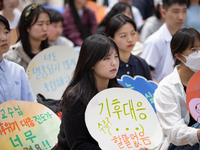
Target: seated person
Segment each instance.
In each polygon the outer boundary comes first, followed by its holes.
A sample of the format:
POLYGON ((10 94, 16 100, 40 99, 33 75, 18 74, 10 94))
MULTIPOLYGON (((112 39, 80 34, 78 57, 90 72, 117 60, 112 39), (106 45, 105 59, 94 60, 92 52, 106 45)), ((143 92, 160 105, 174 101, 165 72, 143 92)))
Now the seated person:
POLYGON ((156 108, 157 114, 158 119, 162 127, 164 136, 163 141, 160 146, 160 150, 199 150, 200 132, 200 124, 196 122, 190 114, 186 104, 186 93, 188 84, 193 75, 200 69, 200 35, 198 31, 192 28, 180 28, 174 35, 172 39, 170 44, 171 52, 175 61, 175 67, 173 72, 167 76, 159 83, 158 87, 155 92, 154 97, 154 103, 156 108))
POLYGON ((61 36, 61 35, 63 31, 63 16, 57 11, 52 9, 48 9, 51 19, 51 24, 50 26, 48 39, 51 44, 54 45, 65 46, 73 48, 74 46, 73 42, 69 40, 65 37, 61 36))
POLYGON ((133 48, 135 45, 137 37, 136 32, 137 30, 136 25, 133 20, 126 16, 122 14, 118 14, 114 16, 113 16, 107 24, 106 27, 106 35, 114 41, 117 45, 119 50, 120 62, 119 69, 116 77, 120 79, 123 75, 128 75, 132 77, 136 76, 137 75, 141 76, 147 79, 147 80, 151 80, 150 68, 149 67, 145 60, 137 56, 132 55, 131 52, 133 48))
POLYGON ((159 3, 156 7, 154 14, 154 15, 146 19, 145 23, 141 30, 140 35, 140 39, 142 43, 148 38, 146 37, 148 37, 159 29, 163 24, 165 20, 163 16, 161 14, 162 7, 162 3, 159 3))
POLYGON ((4 17, 5 16, 0 15, 0 104, 6 101, 13 100, 21 100, 26 101, 37 102, 37 101, 31 89, 28 78, 24 70, 24 68, 17 64, 13 62, 7 60, 3 58, 3 54, 7 52, 10 46, 10 40, 11 42, 10 33, 10 28, 8 20, 4 17))
POLYGON ((134 6, 131 6, 131 0, 115 0, 117 1, 111 0, 113 1, 109 2, 109 6, 106 10, 106 13, 108 13, 116 3, 121 2, 123 2, 129 4, 131 7, 132 12, 133 16, 133 19, 136 24, 137 28, 137 29, 139 32, 142 26, 143 26, 143 22, 141 13, 140 13, 139 9, 134 6))
POLYGON ((96 29, 97 25, 97 21, 95 15, 95 13, 91 10, 85 7, 86 0, 69 0, 69 7, 66 8, 62 15, 63 15, 64 19, 63 24, 63 35, 69 39, 73 42, 75 46, 81 46, 83 42, 86 38, 92 34, 93 34, 96 29))
POLYGON ((27 68, 29 63, 33 57, 43 50, 51 46, 48 41, 49 27, 51 23, 50 16, 47 10, 48 9, 43 8, 43 6, 36 4, 33 4, 29 5, 24 9, 20 18, 20 21, 17 27, 18 39, 16 44, 10 47, 8 52, 4 54, 4 58, 6 58, 6 59, 14 62, 17 63, 22 66, 23 66, 25 70, 27 68))
POLYGON ((174 60, 171 53, 170 44, 172 37, 176 32, 176 31, 182 27, 185 21, 187 14, 187 6, 188 0, 163 0, 163 8, 161 12, 161 13, 165 19, 165 23, 155 32, 147 38, 143 44, 143 49, 142 56, 146 61, 150 67, 151 72, 153 80, 158 83, 165 77, 171 73, 173 72, 174 66, 174 60))
POLYGON ((16 28, 19 22, 21 14, 21 11, 16 8, 19 2, 18 0, 11 0, 13 1, 7 0, 0 0, 0 15, 3 15, 9 22, 10 28, 12 29, 16 28))

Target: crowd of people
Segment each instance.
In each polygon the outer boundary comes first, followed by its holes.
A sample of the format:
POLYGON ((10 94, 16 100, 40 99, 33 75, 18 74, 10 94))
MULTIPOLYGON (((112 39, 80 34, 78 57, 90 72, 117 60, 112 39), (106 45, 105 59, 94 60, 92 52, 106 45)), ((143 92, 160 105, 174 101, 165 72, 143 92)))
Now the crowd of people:
POLYGON ((59 0, 59 2, 54 0, 0 0, 0 104, 6 101, 15 100, 38 102, 31 88, 25 71, 31 59, 43 50, 54 45, 60 45, 72 48, 79 52, 79 56, 76 67, 71 80, 63 94, 58 109, 62 114, 60 130, 58 137, 58 144, 52 149, 57 150, 69 149, 74 150, 100 150, 99 143, 92 138, 87 129, 84 119, 84 114, 87 105, 94 95, 105 89, 113 87, 123 88, 117 81, 124 75, 128 75, 132 77, 138 75, 150 80, 155 81, 158 85, 154 95, 154 101, 158 119, 163 131, 163 142, 155 149, 164 150, 199 150, 200 132, 200 124, 192 118, 188 110, 186 104, 186 91, 189 80, 200 68, 200 24, 198 20, 200 16, 200 0, 101 0, 93 0, 96 6, 104 8, 104 18, 98 23, 97 18, 98 10, 93 10, 88 7, 88 0, 59 0), (11 38, 16 38, 16 42, 11 45, 11 38), (15 37, 10 35, 12 31, 16 31, 15 37), (135 50, 140 51, 138 56, 134 54, 135 50))

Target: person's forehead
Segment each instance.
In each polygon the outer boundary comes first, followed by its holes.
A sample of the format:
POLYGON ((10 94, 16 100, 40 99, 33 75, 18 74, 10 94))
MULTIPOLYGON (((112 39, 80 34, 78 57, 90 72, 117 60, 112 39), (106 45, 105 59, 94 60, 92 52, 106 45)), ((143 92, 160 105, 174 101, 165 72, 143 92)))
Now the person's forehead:
POLYGON ((175 3, 171 5, 171 7, 170 5, 168 9, 187 9, 187 4, 182 3, 184 4, 176 3, 175 3))
POLYGON ((6 27, 4 23, 0 21, 0 27, 1 29, 5 29, 5 27, 6 27))

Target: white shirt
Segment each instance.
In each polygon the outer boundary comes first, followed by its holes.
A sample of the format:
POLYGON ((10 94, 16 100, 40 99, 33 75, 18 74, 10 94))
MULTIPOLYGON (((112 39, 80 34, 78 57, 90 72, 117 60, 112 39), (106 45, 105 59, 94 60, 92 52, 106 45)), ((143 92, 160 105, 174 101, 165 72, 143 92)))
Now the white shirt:
POLYGON ((197 131, 199 130, 191 127, 188 127, 187 124, 189 124, 190 119, 189 112, 186 105, 186 95, 178 73, 178 65, 171 74, 166 77, 159 83, 158 87, 155 92, 154 97, 154 102, 157 112, 158 119, 160 123, 163 130, 164 136, 163 142, 161 146, 160 150, 167 150, 169 146, 170 142, 177 146, 189 144, 191 146, 199 142, 197 135, 197 131))
POLYGON ((170 44, 172 37, 172 36, 167 27, 165 23, 164 23, 158 30, 147 38, 143 45, 143 52, 142 56, 151 67, 155 68, 153 75, 151 76, 158 81, 160 81, 165 77, 170 74, 173 70, 174 60, 171 51, 170 44))
MULTIPOLYGON (((9 21, 10 29, 12 29, 16 27, 17 27, 18 24, 21 16, 21 12, 16 8, 13 10, 14 16, 14 17, 13 21, 11 21, 7 20, 9 21)), ((0 12, 1 16, 2 14, 2 12, 0 12)))
MULTIPOLYGON (((131 6, 134 19, 135 24, 136 22, 137 29, 140 29, 142 27, 143 23, 142 15, 141 14, 139 10, 139 9, 134 6, 131 6)), ((117 2, 111 2, 113 3, 109 4, 109 7, 106 9, 105 13, 107 14, 117 2)))
POLYGON ((57 40, 55 41, 49 41, 49 43, 53 44, 51 45, 65 46, 72 48, 74 47, 74 43, 68 39, 62 36, 59 36, 57 40))

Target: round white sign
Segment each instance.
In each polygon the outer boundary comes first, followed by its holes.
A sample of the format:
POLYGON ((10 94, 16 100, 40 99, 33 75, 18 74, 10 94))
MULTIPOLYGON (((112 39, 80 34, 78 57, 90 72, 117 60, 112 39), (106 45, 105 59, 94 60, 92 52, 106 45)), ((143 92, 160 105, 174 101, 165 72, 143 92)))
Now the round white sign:
POLYGON ((47 98, 58 100, 60 99, 63 93, 71 79, 74 70, 78 59, 78 55, 79 55, 74 49, 63 46, 52 46, 42 51, 33 58, 29 64, 27 68, 26 72, 28 75, 31 86, 34 93, 36 95, 39 93, 43 95, 46 99, 47 98))
POLYGON ((162 140, 163 135, 162 130, 158 121, 155 113, 153 108, 146 98, 140 93, 136 91, 130 89, 124 88, 111 88, 102 91, 95 95, 89 103, 86 109, 85 116, 86 125, 91 135, 99 144, 102 149, 111 150, 131 150, 137 150, 142 147, 146 147, 152 149, 159 145, 162 140))

